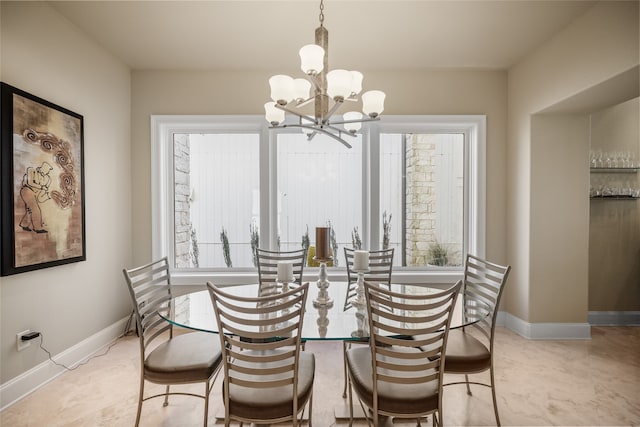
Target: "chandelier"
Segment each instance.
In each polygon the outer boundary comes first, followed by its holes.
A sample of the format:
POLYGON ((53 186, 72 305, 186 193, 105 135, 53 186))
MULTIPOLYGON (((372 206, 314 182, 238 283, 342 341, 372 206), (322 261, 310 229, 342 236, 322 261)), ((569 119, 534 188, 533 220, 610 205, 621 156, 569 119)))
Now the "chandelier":
POLYGON ((318 133, 324 134, 342 143, 348 148, 352 147, 342 136, 355 137, 363 122, 377 121, 384 108, 385 93, 376 89, 362 93, 362 113, 355 111, 344 112, 341 118, 335 114, 345 102, 357 102, 362 88, 363 75, 359 72, 340 69, 328 71, 328 30, 323 26, 324 16, 324 4, 321 0, 319 17, 320 25, 315 31, 315 44, 304 45, 300 50, 301 68, 306 78, 293 78, 287 75, 274 75, 269 80, 272 101, 264 104, 266 120, 271 124, 270 128, 301 128, 309 141, 318 133), (286 112, 298 118, 295 123, 285 123, 286 112), (313 113, 305 113, 305 107, 314 101, 313 113))

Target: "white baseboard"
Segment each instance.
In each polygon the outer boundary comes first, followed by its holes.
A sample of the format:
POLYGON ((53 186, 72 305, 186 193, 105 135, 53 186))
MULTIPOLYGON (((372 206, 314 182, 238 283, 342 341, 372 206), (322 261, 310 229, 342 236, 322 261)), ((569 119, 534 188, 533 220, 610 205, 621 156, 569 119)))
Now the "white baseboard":
POLYGON ((598 326, 640 326, 640 311, 588 311, 588 320, 591 325, 598 326))
POLYGON ((590 323, 529 323, 509 313, 503 312, 498 312, 497 325, 503 326, 528 339, 591 339, 590 323))
MULTIPOLYGON (((65 372, 64 368, 54 364, 49 359, 42 363, 1 385, 0 386, 0 412, 34 391, 46 384, 65 372)), ((85 361, 121 336, 128 318, 128 316, 104 329, 66 350, 52 357, 56 362, 72 368, 85 361)))

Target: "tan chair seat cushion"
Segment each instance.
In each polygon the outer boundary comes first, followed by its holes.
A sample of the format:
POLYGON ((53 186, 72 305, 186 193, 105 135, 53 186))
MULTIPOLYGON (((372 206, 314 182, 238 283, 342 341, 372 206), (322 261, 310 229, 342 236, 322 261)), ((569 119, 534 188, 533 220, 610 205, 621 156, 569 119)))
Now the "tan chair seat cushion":
POLYGON ((144 363, 145 369, 145 378, 153 382, 176 384, 196 382, 208 379, 215 371, 222 361, 222 355, 219 338, 216 334, 201 332, 195 332, 178 335, 161 344, 148 355, 144 363))
MULTIPOLYGON (((438 393, 437 380, 429 383, 413 384, 396 384, 380 381, 378 385, 378 394, 379 410, 399 414, 422 414, 438 409, 438 393)), ((373 391, 372 356, 370 347, 359 346, 348 350, 346 354, 348 368, 351 375, 353 387, 357 394, 368 407, 373 407, 373 391)))
POLYGON ((465 332, 461 329, 453 329, 449 333, 446 350, 445 367, 445 373, 474 373, 481 372, 490 368, 491 362, 491 356, 489 351, 485 345, 480 341, 467 332, 465 332))
MULTIPOLYGON (((247 419, 258 419, 265 420, 276 419, 291 416, 293 411, 293 387, 289 386, 265 388, 249 388, 230 384, 230 414, 247 419)), ((315 357, 313 353, 307 352, 300 352, 299 358, 297 391, 298 397, 298 412, 302 409, 311 395, 313 386, 315 370, 315 357)), ((242 379, 252 380, 252 375, 243 375, 242 379)), ((291 376, 290 372, 280 375, 285 378, 291 376)))

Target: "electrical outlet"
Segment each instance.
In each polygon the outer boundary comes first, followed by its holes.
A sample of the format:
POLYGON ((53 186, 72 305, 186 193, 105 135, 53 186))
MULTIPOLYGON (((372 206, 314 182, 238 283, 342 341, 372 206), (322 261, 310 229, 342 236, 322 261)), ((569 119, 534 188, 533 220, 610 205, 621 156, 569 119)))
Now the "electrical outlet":
POLYGON ((31 344, 31 340, 25 341, 21 339, 23 335, 25 335, 30 332, 32 332, 30 330, 26 330, 16 334, 16 341, 17 351, 21 351, 30 346, 31 344))

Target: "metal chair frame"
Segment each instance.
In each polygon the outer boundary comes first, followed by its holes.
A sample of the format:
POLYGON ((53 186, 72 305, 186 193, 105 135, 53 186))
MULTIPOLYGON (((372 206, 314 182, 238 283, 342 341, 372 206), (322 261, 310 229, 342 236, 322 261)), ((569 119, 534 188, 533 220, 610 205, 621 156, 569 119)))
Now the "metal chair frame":
MULTIPOLYGON (((433 414, 433 425, 442 425, 442 383, 446 360, 446 344, 455 304, 462 282, 459 281, 448 289, 425 295, 403 294, 392 291, 371 283, 365 282, 369 325, 372 332, 369 344, 371 353, 372 395, 363 397, 354 385, 354 376, 348 364, 349 390, 350 426, 353 422, 353 398, 354 390, 365 415, 371 410, 374 427, 378 426, 379 415, 401 418, 417 419, 419 425, 421 417, 433 414), (385 387, 383 383, 390 384, 394 393, 399 393, 400 389, 419 385, 419 389, 425 389, 430 382, 436 390, 437 404, 433 407, 423 400, 415 401, 411 412, 398 412, 380 409, 380 388, 385 387), (414 339, 406 339, 412 335, 414 339), (365 401, 371 402, 370 407, 365 401)), ((348 357, 352 354, 363 349, 358 348, 349 350, 348 357)), ((372 422, 367 415, 368 426, 372 422)))
MULTIPOLYGON (((225 410, 225 426, 229 426, 232 420, 242 423, 273 423, 292 421, 294 427, 300 424, 304 416, 305 406, 309 407, 309 427, 312 423, 313 377, 311 379, 311 388, 305 401, 299 401, 299 370, 301 354, 301 333, 309 284, 305 283, 284 293, 272 294, 254 297, 243 297, 230 294, 208 282, 207 285, 214 308, 218 330, 224 333, 218 333, 223 351, 223 363, 224 375, 223 394, 225 410), (239 404, 232 402, 233 393, 232 386, 241 389, 254 389, 257 394, 266 389, 268 394, 275 388, 292 386, 291 413, 280 417, 267 419, 260 417, 258 408, 250 417, 232 412, 231 407, 239 404)), ((304 358, 313 360, 313 354, 303 352, 304 358)))
MULTIPOLYGON (((167 406, 169 395, 183 395, 204 398, 204 425, 207 426, 209 396, 221 365, 221 352, 218 356, 217 363, 209 377, 194 379, 177 378, 170 381, 160 381, 155 378, 150 378, 146 366, 147 359, 157 347, 157 343, 163 338, 168 342, 174 339, 173 325, 160 317, 159 313, 171 314, 170 303, 172 296, 168 259, 165 257, 159 260, 131 269, 122 269, 132 299, 133 307, 133 316, 136 322, 140 345, 140 379, 139 398, 135 426, 139 425, 143 402, 157 397, 165 397, 163 406, 167 406), (205 393, 201 395, 193 393, 170 391, 170 385, 188 384, 205 382, 205 393), (144 397, 145 381, 166 385, 165 392, 144 397)), ((206 333, 198 333, 207 338, 206 333)))
POLYGON ((293 268, 294 282, 298 286, 302 285, 303 274, 307 253, 307 248, 291 251, 272 251, 256 248, 256 257, 258 264, 258 277, 260 288, 260 293, 278 292, 277 283, 277 271, 278 263, 284 261, 292 262, 293 268))
MULTIPOLYGON (((465 374, 465 381, 450 382, 442 385, 446 386, 464 384, 467 388, 467 394, 472 395, 470 384, 483 386, 491 389, 494 409, 497 425, 500 425, 495 387, 494 368, 494 349, 496 321, 500 302, 511 267, 492 263, 473 255, 468 254, 466 258, 463 283, 463 309, 462 313, 464 324, 469 324, 455 333, 473 333, 473 337, 479 340, 489 350, 490 358, 490 365, 480 370, 469 371, 465 374), (490 384, 469 380, 469 375, 486 371, 488 368, 490 372, 490 384)), ((445 366, 445 373, 456 374, 461 374, 461 372, 448 372, 445 366)))
MULTIPOLYGON (((375 251, 369 251, 369 271, 364 274, 364 280, 368 282, 384 284, 390 287, 391 283, 392 271, 394 252, 394 248, 375 251)), ((344 252, 347 270, 347 275, 348 289, 345 295, 344 310, 345 311, 353 307, 353 301, 356 296, 358 274, 353 269, 355 249, 345 247, 344 252)))

